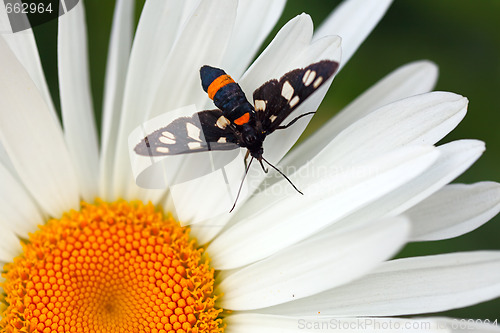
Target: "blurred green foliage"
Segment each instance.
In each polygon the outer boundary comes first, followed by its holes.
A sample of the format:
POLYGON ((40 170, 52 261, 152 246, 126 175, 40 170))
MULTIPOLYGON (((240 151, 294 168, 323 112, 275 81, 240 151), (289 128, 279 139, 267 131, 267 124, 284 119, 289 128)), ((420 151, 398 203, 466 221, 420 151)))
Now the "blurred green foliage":
MULTIPOLYGON (((468 114, 458 128, 445 138, 443 142, 466 138, 480 139, 487 143, 487 151, 477 163, 456 181, 470 183, 485 180, 500 181, 500 21, 500 2, 496 0, 473 1, 469 0, 426 0, 412 1, 396 0, 385 17, 337 77, 317 114, 311 122, 304 136, 308 135, 374 83, 401 65, 420 59, 429 59, 440 67, 440 77, 435 90, 452 91, 468 97, 470 101, 468 114)), ((114 1, 85 0, 89 38, 89 61, 91 65, 91 82, 97 121, 100 125, 103 84, 114 1)), ((489 223, 468 235, 445 241, 410 244, 401 252, 400 257, 484 249, 500 249, 500 217, 498 216, 489 223)), ((52 22, 35 28, 45 71, 53 95, 58 106, 57 94, 56 23, 52 22)), ((303 12, 311 14, 316 27, 340 1, 321 1, 289 0, 284 13, 268 42, 279 28, 293 17, 303 12)), ((443 315, 466 318, 499 320, 500 299, 467 308, 450 311, 443 315)), ((144 0, 137 2, 137 19, 144 0)))

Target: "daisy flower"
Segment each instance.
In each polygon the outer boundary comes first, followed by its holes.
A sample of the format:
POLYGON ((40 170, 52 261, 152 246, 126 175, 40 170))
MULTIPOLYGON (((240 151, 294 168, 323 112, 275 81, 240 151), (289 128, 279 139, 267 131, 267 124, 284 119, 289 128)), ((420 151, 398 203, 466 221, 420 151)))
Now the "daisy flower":
MULTIPOLYGON (((468 252, 390 260, 406 242, 444 239, 462 235, 485 223, 500 211, 500 186, 493 182, 447 185, 480 157, 485 145, 477 140, 461 140, 435 146, 465 115, 468 99, 453 93, 431 91, 438 73, 434 64, 424 61, 408 64, 385 77, 299 146, 290 150, 306 125, 306 119, 266 139, 264 148, 267 159, 280 166, 305 195, 286 190, 287 181, 258 171, 248 175, 256 190, 240 201, 235 212, 211 213, 211 207, 223 206, 224 186, 200 186, 212 183, 217 174, 173 199, 173 190, 138 188, 126 139, 136 127, 165 112, 195 104, 197 109, 214 108, 200 87, 199 68, 206 63, 222 67, 238 81, 248 98, 258 86, 293 69, 327 58, 345 64, 386 11, 391 1, 348 0, 341 4, 314 33, 311 18, 304 13, 286 23, 262 53, 250 63, 284 7, 284 1, 251 0, 147 1, 133 35, 133 2, 117 0, 109 48, 100 149, 94 124, 88 73, 84 8, 80 3, 59 18, 58 63, 62 126, 58 119, 44 78, 32 31, 0 36, 0 223, 0 260, 3 264, 0 327, 7 332, 299 332, 323 329, 359 330, 461 330, 455 321, 445 318, 389 318, 443 311, 488 300, 500 295, 500 253, 495 251, 468 252), (189 207, 183 221, 176 221, 171 213, 189 207)), ((332 79, 302 104, 297 112, 317 109, 332 79)), ((173 164, 177 175, 199 166, 184 155, 173 164)), ((226 167, 229 181, 241 179, 242 159, 226 167)), ((4 11, 0 13, 2 32, 9 27, 4 11)), ((477 325, 487 331, 495 326, 477 325)))

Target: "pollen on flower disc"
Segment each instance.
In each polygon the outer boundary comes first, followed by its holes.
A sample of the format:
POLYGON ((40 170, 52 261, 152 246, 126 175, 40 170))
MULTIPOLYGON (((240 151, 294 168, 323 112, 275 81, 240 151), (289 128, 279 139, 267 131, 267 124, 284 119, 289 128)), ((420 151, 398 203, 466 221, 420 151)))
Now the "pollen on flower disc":
POLYGON ((223 332, 222 320, 218 317, 222 310, 214 307, 216 297, 213 293, 214 270, 209 267, 208 258, 189 236, 189 230, 181 227, 171 218, 156 210, 153 205, 145 205, 140 202, 129 203, 124 201, 109 203, 99 201, 95 204, 82 203, 81 211, 71 211, 58 220, 53 219, 34 233, 23 247, 23 254, 4 266, 1 301, 2 307, 0 326, 2 332, 177 332, 223 332))

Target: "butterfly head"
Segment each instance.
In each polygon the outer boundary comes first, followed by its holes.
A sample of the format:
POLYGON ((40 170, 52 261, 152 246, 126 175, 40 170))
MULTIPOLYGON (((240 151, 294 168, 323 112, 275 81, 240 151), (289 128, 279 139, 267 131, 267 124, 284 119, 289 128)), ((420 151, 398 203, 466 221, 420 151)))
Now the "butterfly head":
POLYGON ((257 128, 258 127, 245 124, 241 129, 241 138, 242 144, 240 146, 245 147, 249 150, 251 155, 255 158, 259 160, 261 159, 263 152, 263 144, 265 137, 265 133, 257 128))

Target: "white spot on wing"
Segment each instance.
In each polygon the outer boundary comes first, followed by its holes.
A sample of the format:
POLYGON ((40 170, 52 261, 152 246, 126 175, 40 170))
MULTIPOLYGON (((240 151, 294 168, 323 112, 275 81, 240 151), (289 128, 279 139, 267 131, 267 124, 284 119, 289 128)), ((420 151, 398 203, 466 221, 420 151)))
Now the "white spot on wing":
POLYGON ((173 133, 167 131, 163 131, 162 134, 165 137, 170 139, 175 140, 175 137, 173 133))
POLYGON ((297 96, 294 96, 290 101, 289 103, 290 107, 294 107, 300 100, 301 99, 297 96))
POLYGON ((217 142, 218 143, 226 143, 227 142, 226 137, 220 137, 217 142))
POLYGON ((266 102, 263 100, 255 100, 255 110, 258 111, 264 111, 266 107, 266 102))
POLYGON ((169 153, 169 148, 165 147, 157 147, 157 152, 162 153, 169 153))
POLYGON ((273 115, 272 116, 271 115, 269 119, 272 121, 270 122, 274 122, 276 120, 277 116, 273 115))
POLYGON ((307 70, 302 79, 305 86, 309 86, 312 83, 316 76, 316 72, 311 70, 307 70))
POLYGON ((289 81, 285 81, 282 88, 281 95, 288 101, 290 100, 294 93, 294 90, 292 86, 289 81))
POLYGON ((314 81, 313 86, 315 88, 316 88, 322 83, 323 79, 322 77, 319 77, 314 81))
POLYGON ((216 126, 222 129, 225 129, 230 123, 230 121, 225 117, 224 116, 220 116, 217 121, 216 124, 216 126))
POLYGON ((200 142, 190 142, 187 144, 189 149, 198 149, 202 147, 200 142))
POLYGON ((171 145, 169 144, 175 144, 176 142, 176 140, 174 139, 163 136, 160 136, 159 139, 159 141, 165 144, 171 145))
POLYGON ((200 135, 201 131, 200 128, 199 128, 191 123, 186 123, 186 127, 187 133, 190 138, 195 140, 197 141, 201 141, 200 135))

